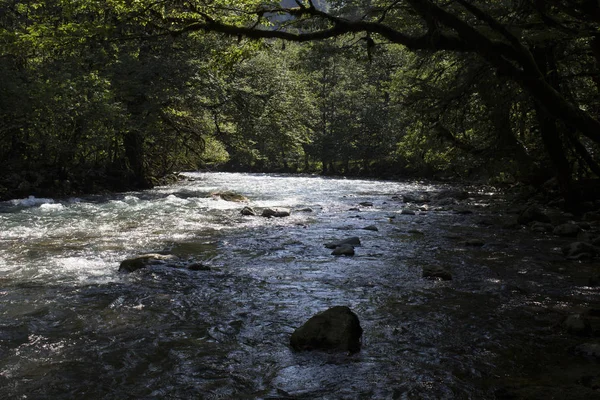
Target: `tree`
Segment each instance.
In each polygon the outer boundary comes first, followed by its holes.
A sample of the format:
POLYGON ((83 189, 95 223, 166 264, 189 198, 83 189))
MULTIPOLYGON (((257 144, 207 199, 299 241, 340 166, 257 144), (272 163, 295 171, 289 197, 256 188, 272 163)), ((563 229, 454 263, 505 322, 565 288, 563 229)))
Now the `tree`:
MULTIPOLYGON (((600 19, 600 5, 594 1, 563 0, 550 3, 535 1, 506 2, 502 1, 455 0, 450 2, 429 0, 385 1, 365 2, 346 15, 343 7, 325 10, 311 0, 296 2, 296 8, 283 8, 272 3, 244 2, 237 8, 226 2, 217 4, 228 7, 203 7, 201 2, 194 2, 194 8, 182 4, 177 15, 164 14, 161 19, 164 30, 176 36, 196 31, 209 31, 252 38, 277 38, 300 42, 326 39, 346 35, 363 34, 371 47, 379 40, 403 45, 410 50, 445 51, 476 54, 495 70, 496 74, 514 83, 531 97, 536 104, 538 114, 550 115, 561 124, 577 132, 565 140, 549 126, 540 126, 540 134, 544 139, 546 151, 553 163, 563 194, 570 193, 570 167, 566 157, 567 149, 574 149, 592 170, 596 170, 595 153, 600 142, 600 122, 593 108, 581 103, 578 96, 570 96, 556 83, 554 63, 547 50, 552 43, 561 42, 580 54, 581 65, 594 65, 599 59, 597 26, 600 19), (284 20, 269 27, 269 18, 273 15, 285 16, 284 20), (580 51, 586 48, 592 52, 595 61, 580 51)), ((578 81, 599 81, 597 70, 587 69, 578 81)))

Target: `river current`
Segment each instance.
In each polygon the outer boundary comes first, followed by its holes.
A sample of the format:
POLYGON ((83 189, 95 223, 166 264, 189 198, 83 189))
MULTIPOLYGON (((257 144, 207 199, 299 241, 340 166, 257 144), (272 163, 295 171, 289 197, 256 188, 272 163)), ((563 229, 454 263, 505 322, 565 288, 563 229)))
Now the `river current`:
POLYGON ((598 289, 588 286, 587 277, 596 265, 565 261, 559 249, 567 240, 518 228, 503 228, 513 216, 501 195, 483 188, 469 188, 469 199, 419 205, 402 202, 402 194, 437 193, 452 187, 438 184, 224 173, 188 173, 182 182, 148 191, 73 199, 23 199, 0 203, 0 399, 417 399, 592 398, 599 395, 591 382, 600 382, 599 364, 572 350, 585 339, 563 332, 559 323, 565 316, 599 306, 598 289), (349 306, 359 317, 364 330, 362 350, 358 354, 296 353, 289 346, 290 333, 314 314, 336 305, 349 306), (164 252, 211 266, 208 272, 157 266, 126 274, 117 272, 122 259, 149 252, 164 252), (291 217, 270 219, 240 215, 243 204, 228 202, 210 195, 227 189, 245 195, 253 208, 284 207, 292 209, 291 217), (354 257, 334 257, 323 243, 358 235, 362 243, 354 257), (453 279, 445 282, 422 278, 422 270, 429 265, 449 268, 453 279))

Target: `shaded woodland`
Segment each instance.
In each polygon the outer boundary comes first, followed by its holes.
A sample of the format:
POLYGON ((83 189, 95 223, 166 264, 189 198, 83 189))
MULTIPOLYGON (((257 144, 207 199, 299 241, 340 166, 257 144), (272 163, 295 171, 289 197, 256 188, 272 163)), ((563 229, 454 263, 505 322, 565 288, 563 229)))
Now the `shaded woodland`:
POLYGON ((599 166, 600 122, 600 6, 597 1, 579 0, 536 1, 421 0, 295 1, 201 1, 113 0, 101 2, 56 0, 38 1, 1 0, 0 15, 0 198, 34 195, 64 195, 150 187, 163 182, 175 171, 198 169, 319 173, 395 178, 414 177, 472 179, 492 183, 526 183, 539 185, 552 179, 568 206, 594 195, 599 166))

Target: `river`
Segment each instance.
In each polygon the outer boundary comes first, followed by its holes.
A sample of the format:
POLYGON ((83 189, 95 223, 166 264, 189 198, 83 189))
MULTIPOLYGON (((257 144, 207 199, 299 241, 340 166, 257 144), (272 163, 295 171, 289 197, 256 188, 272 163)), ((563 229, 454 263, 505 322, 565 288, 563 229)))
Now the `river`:
POLYGON ((586 339, 565 333, 559 323, 565 316, 599 306, 599 290, 587 285, 587 276, 596 265, 565 261, 558 249, 568 241, 550 235, 529 233, 525 228, 503 229, 510 207, 501 195, 485 188, 469 188, 470 197, 457 203, 415 205, 402 202, 403 193, 436 193, 453 187, 439 184, 225 173, 188 173, 181 183, 141 192, 63 200, 30 198, 0 203, 0 398, 7 399, 282 399, 419 399, 588 398, 599 395, 591 382, 600 382, 599 364, 572 350, 586 339), (358 354, 294 353, 288 345, 291 332, 314 314, 336 305, 348 305, 359 317, 364 330, 362 350, 358 354), (128 274, 117 272, 121 260, 143 253, 162 251, 210 265, 210 272, 154 266, 128 274), (270 219, 240 215, 243 205, 211 197, 211 193, 225 189, 248 196, 251 207, 291 207, 291 217, 270 219), (354 257, 333 257, 323 243, 358 235, 362 243, 354 257), (445 282, 422 278, 423 266, 444 266, 451 271, 453 279, 445 282), (414 209, 416 214, 402 214, 402 209, 414 209), (373 224, 378 231, 363 230, 373 224))

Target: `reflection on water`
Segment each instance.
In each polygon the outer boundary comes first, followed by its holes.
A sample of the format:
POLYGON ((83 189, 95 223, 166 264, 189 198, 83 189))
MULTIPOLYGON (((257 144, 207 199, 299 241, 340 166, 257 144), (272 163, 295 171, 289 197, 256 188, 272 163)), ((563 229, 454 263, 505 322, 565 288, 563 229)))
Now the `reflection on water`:
MULTIPOLYGON (((554 249, 562 244, 556 239, 477 222, 484 218, 499 218, 502 199, 482 191, 459 205, 422 207, 401 202, 401 194, 445 189, 431 184, 239 174, 194 173, 191 180, 145 192, 67 200, 29 198, 0 204, 0 397, 5 398, 302 398, 493 399, 508 386, 543 387, 537 393, 557 393, 581 379, 565 375, 563 370, 586 371, 584 376, 600 376, 599 367, 568 350, 582 339, 563 334, 555 325, 568 313, 599 304, 597 291, 582 285, 554 249), (314 314, 334 305, 348 305, 359 315, 364 331, 362 351, 355 355, 292 352, 287 344, 292 330, 314 314), (128 275, 117 273, 120 261, 134 254, 166 250, 183 258, 208 263, 212 271, 192 271, 155 267, 128 275), (252 208, 285 206, 293 210, 291 218, 271 219, 240 216, 242 205, 211 197, 211 193, 228 189, 249 197, 252 208), (360 236, 362 244, 354 258, 334 258, 322 244, 349 236, 360 236), (441 265, 452 271, 452 281, 429 281, 421 278, 423 265, 441 265), (473 237, 485 241, 483 248, 463 245, 473 237), (403 208, 415 209, 415 215, 401 215, 403 208), (474 213, 456 212, 458 207, 473 209, 474 213), (375 224, 377 232, 362 229, 375 224)), ((574 393, 596 393, 581 382, 574 393)))

